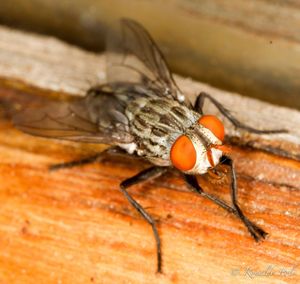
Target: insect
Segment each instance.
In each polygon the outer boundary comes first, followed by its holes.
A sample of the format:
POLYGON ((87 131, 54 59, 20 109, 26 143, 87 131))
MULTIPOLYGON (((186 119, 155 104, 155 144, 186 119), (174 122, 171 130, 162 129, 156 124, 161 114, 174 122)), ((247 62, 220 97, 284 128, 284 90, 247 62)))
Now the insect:
MULTIPOLYGON (((14 123, 18 129, 30 134, 44 137, 84 142, 103 143, 113 145, 115 149, 123 150, 127 153, 141 157, 151 162, 153 166, 121 182, 120 189, 130 203, 152 227, 156 243, 157 257, 157 272, 162 272, 162 258, 161 243, 156 224, 154 220, 144 208, 131 196, 127 188, 152 178, 156 178, 165 173, 169 167, 173 167, 180 171, 187 184, 193 191, 215 203, 241 220, 256 241, 266 237, 267 233, 248 219, 238 205, 236 176, 233 161, 226 153, 226 147, 223 143, 225 134, 224 125, 215 115, 203 114, 203 107, 204 101, 210 101, 235 127, 259 134, 268 134, 284 132, 286 130, 259 130, 246 125, 239 121, 221 104, 207 93, 200 93, 193 105, 177 87, 163 55, 148 32, 137 22, 125 18, 120 22, 118 36, 112 36, 108 38, 107 84, 93 87, 88 90, 86 96, 70 102, 52 103, 35 110, 26 110, 14 116, 14 123), (220 163, 228 165, 231 176, 231 205, 214 196, 204 192, 196 179, 196 175, 201 175, 216 167, 220 163)), ((100 154, 93 157, 52 166, 52 169, 65 168, 92 162, 99 158, 100 154)))

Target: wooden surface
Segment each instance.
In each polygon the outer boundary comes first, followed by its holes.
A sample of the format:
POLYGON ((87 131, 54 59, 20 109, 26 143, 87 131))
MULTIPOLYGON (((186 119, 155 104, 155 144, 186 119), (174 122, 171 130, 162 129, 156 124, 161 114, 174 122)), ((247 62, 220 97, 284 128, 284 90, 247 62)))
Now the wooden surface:
MULTIPOLYGON (((104 58, 66 45, 53 39, 29 35, 0 28, 0 119, 0 283, 219 283, 298 283, 300 278, 299 265, 300 249, 300 197, 299 126, 300 116, 299 112, 270 105, 221 91, 199 83, 176 77, 180 86, 191 98, 200 91, 208 91, 234 111, 240 119, 259 127, 274 128, 283 127, 292 130, 287 134, 260 137, 237 131, 228 125, 228 140, 240 144, 231 148, 238 175, 239 202, 246 214, 269 233, 267 240, 258 244, 252 240, 244 227, 237 219, 210 202, 190 192, 176 172, 172 171, 161 178, 132 188, 131 193, 158 221, 163 253, 163 275, 156 275, 155 244, 151 229, 129 205, 118 189, 120 182, 150 165, 145 162, 123 157, 107 157, 103 162, 56 172, 49 172, 48 165, 88 156, 103 150, 105 146, 56 141, 28 136, 14 129, 9 120, 8 106, 18 106, 19 102, 30 96, 37 97, 65 94, 82 95, 92 82, 105 80, 104 58), (287 157, 279 157, 261 149, 282 154, 287 157)), ((198 178, 205 191, 218 195, 229 202, 229 181, 226 174, 218 181, 206 175, 198 178)))
POLYGON ((271 102, 300 109, 299 91, 300 85, 300 34, 298 30, 300 23, 300 6, 298 0, 280 1, 252 0, 253 1, 235 0, 228 1, 220 0, 156 0, 148 1, 132 0, 128 1, 120 0, 78 0, 74 1, 66 0, 55 1, 51 0, 38 1, 34 0, 11 0, 0 2, 0 22, 26 29, 54 35, 73 43, 94 50, 103 50, 105 34, 108 28, 113 22, 122 17, 131 18, 137 20, 145 26, 162 48, 172 68, 180 74, 192 77, 220 88, 238 92, 244 95, 255 97, 271 102))

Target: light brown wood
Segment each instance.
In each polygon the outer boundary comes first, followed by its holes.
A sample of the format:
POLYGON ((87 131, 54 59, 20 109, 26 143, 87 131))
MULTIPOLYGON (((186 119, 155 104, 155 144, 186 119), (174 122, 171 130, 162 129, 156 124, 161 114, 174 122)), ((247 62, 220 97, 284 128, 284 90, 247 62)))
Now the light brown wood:
MULTIPOLYGON (((300 230, 300 162, 295 160, 299 155, 299 128, 295 127, 300 120, 299 112, 266 104, 221 91, 200 83, 176 77, 181 88, 192 98, 200 91, 207 91, 220 100, 241 119, 259 127, 273 128, 286 127, 292 131, 287 134, 260 137, 237 131, 228 124, 228 141, 238 141, 240 145, 252 144, 259 149, 232 146, 232 153, 238 174, 239 202, 246 214, 270 234, 266 240, 256 244, 238 220, 210 202, 190 192, 178 174, 172 170, 162 178, 131 188, 132 195, 159 221, 159 230, 162 240, 164 275, 155 274, 156 265, 155 244, 151 229, 127 202, 117 187, 120 182, 150 165, 145 162, 123 157, 108 157, 103 162, 50 173, 47 167, 51 164, 85 157, 102 151, 106 146, 55 141, 29 136, 14 129, 7 117, 7 103, 17 103, 30 95, 37 100, 40 95, 50 96, 54 93, 81 95, 90 85, 87 81, 102 80, 104 76, 104 57, 88 53, 48 38, 24 34, 0 28, 0 74, 1 79, 0 95, 1 111, 0 132, 0 283, 218 283, 299 283, 300 230), (264 148, 265 142, 273 150, 295 158, 290 159, 263 152, 258 148, 264 148), (16 42, 22 42, 28 49, 20 48, 16 42)), ((225 175, 218 181, 209 176, 199 177, 199 181, 205 190, 230 202, 229 178, 225 175)))

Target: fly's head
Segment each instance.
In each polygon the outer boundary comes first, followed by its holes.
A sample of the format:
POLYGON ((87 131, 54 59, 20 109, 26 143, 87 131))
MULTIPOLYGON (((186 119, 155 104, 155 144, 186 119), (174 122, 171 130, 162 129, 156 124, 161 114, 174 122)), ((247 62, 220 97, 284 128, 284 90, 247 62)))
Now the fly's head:
POLYGON ((216 116, 210 115, 204 115, 191 127, 186 132, 186 133, 178 137, 171 147, 170 155, 170 159, 174 167, 187 174, 205 174, 210 168, 214 168, 218 164, 223 152, 227 152, 228 148, 223 143, 225 133, 223 124, 216 116))

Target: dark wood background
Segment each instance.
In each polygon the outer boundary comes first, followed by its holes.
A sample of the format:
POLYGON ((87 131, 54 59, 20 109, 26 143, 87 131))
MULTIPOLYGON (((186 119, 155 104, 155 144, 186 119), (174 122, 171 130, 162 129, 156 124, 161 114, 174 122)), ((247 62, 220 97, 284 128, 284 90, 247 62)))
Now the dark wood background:
POLYGON ((173 70, 180 74, 191 77, 218 87, 278 104, 300 109, 300 98, 299 94, 300 84, 300 36, 299 32, 300 22, 300 8, 299 1, 294 0, 286 1, 265 1, 257 0, 251 1, 235 0, 231 1, 213 0, 194 1, 190 0, 146 1, 132 0, 128 1, 120 0, 107 1, 103 0, 65 0, 61 1, 45 0, 41 1, 27 0, 12 0, 0 2, 0 23, 20 28, 54 35, 83 47, 96 51, 104 50, 104 35, 108 28, 117 18, 126 17, 138 20, 149 30, 164 52, 173 70))

